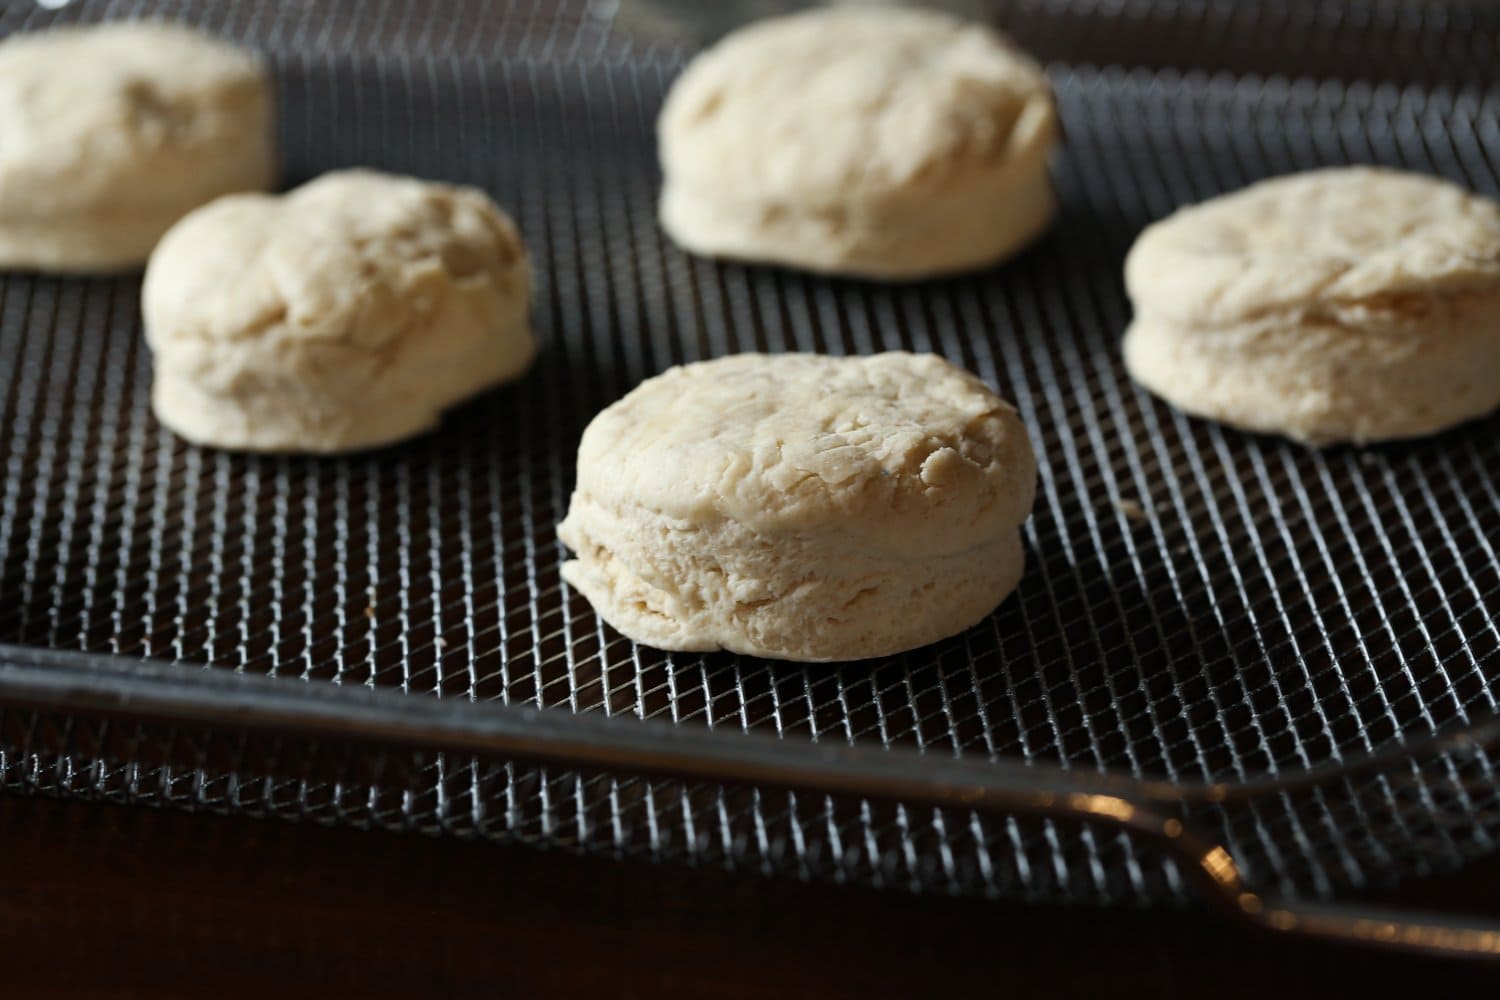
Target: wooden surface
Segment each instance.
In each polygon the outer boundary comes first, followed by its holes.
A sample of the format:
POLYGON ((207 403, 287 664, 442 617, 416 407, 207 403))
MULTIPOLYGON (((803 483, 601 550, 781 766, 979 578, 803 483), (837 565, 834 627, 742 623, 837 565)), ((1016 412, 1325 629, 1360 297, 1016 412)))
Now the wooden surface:
MULTIPOLYGON (((0 795, 0 996, 82 995, 163 996, 594 996, 865 997, 940 994, 1070 997, 1483 997, 1500 995, 1500 968, 1444 963, 1306 944, 1250 933, 1198 913, 1062 911, 910 897, 633 863, 616 863, 472 843, 0 795)), ((1401 895, 1426 905, 1500 901, 1500 864, 1485 864, 1460 875, 1415 884, 1401 895)))

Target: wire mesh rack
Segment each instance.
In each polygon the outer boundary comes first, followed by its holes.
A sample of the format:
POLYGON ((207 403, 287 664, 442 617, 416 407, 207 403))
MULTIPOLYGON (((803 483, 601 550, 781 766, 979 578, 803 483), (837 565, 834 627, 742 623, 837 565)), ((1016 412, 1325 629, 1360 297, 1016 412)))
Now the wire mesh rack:
MULTIPOLYGON (((1500 680, 1500 424, 1494 417, 1418 443, 1312 450, 1182 417, 1130 383, 1117 347, 1129 316, 1119 266, 1136 232, 1175 207, 1277 173, 1330 163, 1377 162, 1440 174, 1493 196, 1500 187, 1500 99, 1486 73, 1500 34, 1500 13, 1472 5, 1073 2, 997 4, 998 20, 1047 59, 1068 140, 1053 169, 1063 208, 1052 234, 1008 266, 968 277, 894 288, 693 259, 667 244, 655 223, 654 114, 689 51, 678 41, 629 30, 631 6, 388 2, 357 5, 153 3, 0 4, 0 31, 141 14, 190 20, 266 50, 276 68, 286 182, 355 163, 484 187, 517 218, 536 261, 540 358, 527 378, 453 412, 435 434, 371 454, 322 459, 223 454, 186 445, 153 422, 136 278, 0 276, 0 785, 18 791, 464 836, 940 893, 1131 906, 1181 903, 1198 883, 1242 914, 1342 935, 1336 907, 1352 893, 1491 853, 1500 837, 1500 787, 1491 750, 1500 680), (1038 453, 1041 489, 1025 538, 1031 562, 1016 594, 985 622, 950 640, 884 661, 814 666, 652 650, 624 640, 560 580, 555 524, 565 511, 580 431, 596 411, 668 365, 745 350, 857 353, 896 348, 937 352, 978 374, 1018 406, 1038 453)), ((1500 939, 1426 923, 1396 942, 1441 950, 1500 950, 1500 939)))

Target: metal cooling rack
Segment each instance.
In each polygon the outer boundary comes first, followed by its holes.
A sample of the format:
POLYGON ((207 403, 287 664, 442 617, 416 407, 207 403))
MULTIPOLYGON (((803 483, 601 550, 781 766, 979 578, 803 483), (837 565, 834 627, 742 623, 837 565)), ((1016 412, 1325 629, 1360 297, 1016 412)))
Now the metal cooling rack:
POLYGON ((1493 852, 1500 834, 1500 781, 1493 770, 1500 677, 1500 418, 1412 444, 1315 451, 1181 417, 1129 383, 1116 349, 1128 317, 1119 264, 1139 228, 1177 206, 1287 170, 1357 160, 1440 173, 1493 196, 1500 185, 1500 99, 1486 73, 1500 38, 1500 13, 1475 5, 1093 2, 1003 4, 999 19, 1049 62, 1068 138, 1054 172, 1065 209, 1053 233, 1010 266, 971 277, 895 288, 693 260, 666 244, 655 224, 655 108, 687 54, 677 42, 629 34, 630 8, 458 3, 82 3, 49 13, 28 2, 0 3, 0 31, 143 12, 192 20, 268 50, 278 70, 287 183, 352 163, 482 185, 515 215, 535 255, 542 354, 529 377, 455 412, 433 436, 345 459, 236 456, 186 446, 152 421, 135 279, 0 277, 0 787, 18 791, 437 833, 939 893, 1116 905, 1175 904, 1199 889, 1230 912, 1276 927, 1442 951, 1500 951, 1495 929, 1377 913, 1349 902, 1365 890, 1493 852), (857 352, 931 349, 978 373, 1018 405, 1035 441, 1042 477, 1021 588, 990 620, 949 641, 880 662, 816 667, 653 651, 621 639, 560 581, 554 525, 567 505, 576 440, 589 417, 645 377, 672 364, 743 350, 857 352))

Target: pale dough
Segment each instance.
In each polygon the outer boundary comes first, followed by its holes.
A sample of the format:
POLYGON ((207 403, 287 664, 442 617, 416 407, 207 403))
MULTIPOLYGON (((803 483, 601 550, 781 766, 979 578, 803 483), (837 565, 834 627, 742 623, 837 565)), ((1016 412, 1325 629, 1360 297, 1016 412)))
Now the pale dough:
POLYGON ((156 368, 151 398, 159 420, 191 441, 232 449, 329 452, 372 447, 416 434, 434 426, 445 408, 524 371, 536 351, 529 321, 531 278, 525 249, 511 220, 481 191, 361 170, 330 173, 283 196, 248 194, 228 196, 192 212, 165 236, 150 259, 143 291, 143 314, 156 368))
POLYGON ((1015 411, 977 379, 936 356, 891 352, 863 358, 746 354, 679 367, 647 381, 594 418, 579 447, 577 487, 558 535, 578 556, 563 566, 563 577, 586 596, 603 618, 628 637, 660 649, 695 651, 724 649, 791 661, 849 660, 893 654, 954 634, 982 619, 1015 587, 1024 567, 1019 528, 1032 506, 1036 474, 1030 443, 1015 411))
POLYGON ((124 22, 16 35, 0 43, 0 267, 72 272, 111 271, 139 267, 161 235, 189 210, 225 193, 268 188, 273 183, 276 166, 272 97, 267 71, 260 57, 195 31, 163 24, 124 22))
POLYGON ((1126 283, 1137 313, 1124 340, 1125 363, 1136 380, 1182 409, 1247 429, 1284 435, 1311 443, 1358 442, 1426 435, 1500 408, 1500 205, 1436 178, 1384 169, 1351 166, 1279 177, 1178 212, 1144 231, 1126 259, 1126 283))
POLYGON ((685 249, 702 254, 781 263, 813 270, 879 278, 908 279, 986 266, 1011 254, 1045 230, 1056 208, 1047 168, 1058 130, 1051 91, 1039 67, 995 31, 933 11, 823 9, 760 22, 733 33, 691 62, 667 96, 658 126, 664 184, 659 215, 668 234, 685 249))

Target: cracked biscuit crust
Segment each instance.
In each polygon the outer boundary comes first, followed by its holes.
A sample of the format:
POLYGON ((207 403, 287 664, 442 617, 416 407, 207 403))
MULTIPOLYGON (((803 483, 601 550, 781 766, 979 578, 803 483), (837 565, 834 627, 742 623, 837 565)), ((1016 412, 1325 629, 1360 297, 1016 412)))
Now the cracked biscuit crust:
POLYGON ((444 409, 527 368, 536 348, 529 326, 530 268, 514 224, 481 191, 358 170, 331 173, 284 196, 238 195, 221 199, 189 215, 165 237, 150 261, 143 291, 143 311, 155 361, 153 403, 159 419, 190 440, 233 449, 330 452, 375 446, 419 433, 435 425, 444 409))
POLYGON ((1032 451, 1016 413, 978 380, 936 357, 895 352, 866 358, 742 355, 677 368, 646 382, 591 422, 580 445, 577 488, 559 535, 579 556, 563 572, 609 622, 633 638, 666 649, 734 651, 797 660, 855 659, 899 652, 960 631, 988 613, 1015 586, 1024 563, 1017 528, 1030 511, 1036 479, 1032 451))
POLYGON ((1123 343, 1127 367, 1139 382, 1185 411, 1317 444, 1419 436, 1480 416, 1500 406, 1500 205, 1441 180, 1392 170, 1358 167, 1321 170, 1277 178, 1181 211, 1145 230, 1126 259, 1126 282, 1137 313, 1123 343))
POLYGON ((161 234, 188 211, 222 194, 268 188, 275 176, 274 122, 269 74, 259 56, 195 31, 163 24, 125 22, 15 35, 0 44, 0 265, 59 270, 113 270, 141 265, 161 234))

